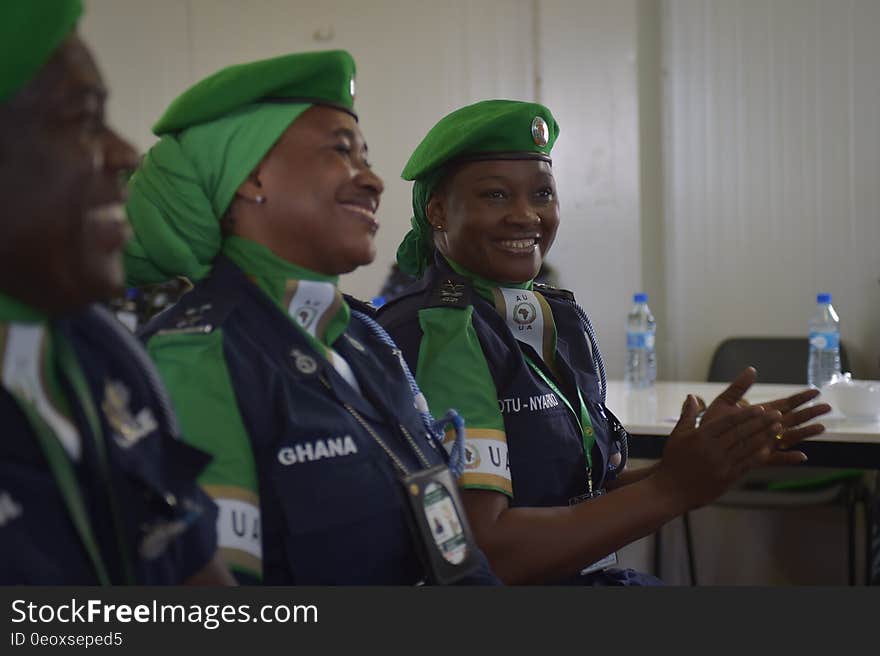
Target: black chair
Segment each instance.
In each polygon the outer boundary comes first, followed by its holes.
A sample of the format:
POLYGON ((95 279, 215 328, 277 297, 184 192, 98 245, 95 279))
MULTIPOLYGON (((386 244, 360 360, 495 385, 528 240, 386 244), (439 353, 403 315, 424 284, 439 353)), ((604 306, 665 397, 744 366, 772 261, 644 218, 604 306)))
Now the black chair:
MULTIPOLYGON (((810 343, 806 337, 737 337, 724 340, 717 348, 713 356, 707 379, 708 382, 728 382, 748 365, 757 367, 760 383, 807 385, 807 363, 810 343)), ((850 371, 848 355, 842 341, 840 347, 841 371, 850 371)))
MULTIPOLYGON (((768 468, 752 475, 748 481, 729 491, 715 502, 716 505, 743 508, 781 509, 831 504, 843 507, 847 511, 848 571, 850 585, 855 585, 855 520, 857 507, 861 502, 864 511, 866 532, 865 555, 870 554, 870 500, 860 471, 842 470, 838 476, 805 477, 803 469, 796 473, 791 470, 768 468)), ((756 367, 760 383, 806 385, 809 342, 806 337, 737 337, 724 340, 715 351, 707 378, 708 382, 729 382, 748 365, 756 367)), ((841 371, 849 371, 849 361, 845 347, 840 343, 841 371)), ((690 552, 692 548, 687 522, 686 549, 690 552)))

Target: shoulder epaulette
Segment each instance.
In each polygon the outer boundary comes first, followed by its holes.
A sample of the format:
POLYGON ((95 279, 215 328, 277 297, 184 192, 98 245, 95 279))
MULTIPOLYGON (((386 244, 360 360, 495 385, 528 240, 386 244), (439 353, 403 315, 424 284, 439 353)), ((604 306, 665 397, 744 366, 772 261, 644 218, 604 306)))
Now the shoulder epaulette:
POLYGON ((143 341, 155 336, 189 334, 208 334, 219 328, 229 315, 234 307, 233 299, 220 298, 215 294, 209 299, 199 293, 198 289, 184 295, 176 304, 158 315, 139 331, 138 335, 143 341))
POLYGON ((445 273, 436 278, 432 287, 425 307, 439 307, 466 308, 472 304, 472 284, 466 277, 453 273, 445 273))
POLYGON ((380 313, 387 310, 391 306, 397 304, 405 299, 409 299, 423 295, 428 287, 428 282, 427 275, 415 281, 386 300, 384 304, 379 309, 380 313))
POLYGON ((554 287, 540 283, 536 283, 533 285, 534 291, 538 292, 547 297, 560 298, 569 301, 575 301, 574 293, 569 290, 554 287))

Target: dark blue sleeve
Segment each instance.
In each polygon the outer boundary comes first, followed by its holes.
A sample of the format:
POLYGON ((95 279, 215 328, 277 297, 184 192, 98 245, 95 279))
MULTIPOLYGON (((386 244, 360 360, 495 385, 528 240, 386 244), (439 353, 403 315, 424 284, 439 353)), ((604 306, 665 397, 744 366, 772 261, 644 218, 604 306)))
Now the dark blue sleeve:
POLYGON ((193 489, 187 498, 187 502, 193 504, 193 508, 200 507, 200 513, 196 516, 183 534, 178 538, 180 542, 180 582, 182 583, 205 567, 213 558, 217 549, 217 506, 210 497, 193 482, 193 489))

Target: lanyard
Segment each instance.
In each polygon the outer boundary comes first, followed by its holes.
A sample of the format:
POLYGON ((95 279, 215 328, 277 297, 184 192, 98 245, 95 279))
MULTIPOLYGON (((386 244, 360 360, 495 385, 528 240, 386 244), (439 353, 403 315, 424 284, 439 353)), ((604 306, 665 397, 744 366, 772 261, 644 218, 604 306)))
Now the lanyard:
MULTIPOLYGON (((515 339, 531 347, 551 371, 558 376, 555 366, 556 346, 556 333, 555 322, 552 311, 543 296, 530 290, 502 288, 492 289, 492 296, 496 310, 505 320, 515 339)), ((588 488, 592 494, 592 459, 591 452, 595 439, 592 423, 579 389, 575 385, 578 396, 579 412, 575 412, 569 400, 552 380, 524 351, 523 356, 528 364, 544 381, 568 407, 581 433, 586 463, 588 488)))
MULTIPOLYGON (((92 564, 100 585, 112 585, 89 520, 85 502, 70 460, 52 429, 29 400, 23 395, 10 387, 10 391, 32 426, 49 465, 50 470, 59 488, 71 519, 92 564)), ((110 506, 119 552, 122 558, 124 579, 127 584, 134 583, 133 571, 121 531, 117 503, 111 487, 111 482, 105 442, 96 410, 91 398, 87 383, 75 355, 67 342, 56 332, 53 342, 61 370, 64 371, 85 415, 95 443, 101 478, 104 484, 107 500, 110 506)))
MULTIPOLYGON (((371 426, 367 422, 349 403, 341 401, 344 408, 364 429, 391 460, 394 465, 404 477, 411 475, 408 470, 395 452, 391 449, 371 426)), ((397 423, 408 444, 416 455, 418 459, 426 469, 431 467, 429 462, 409 432, 403 425, 398 422, 391 423, 397 423)), ((321 383, 328 391, 332 391, 332 387, 323 375, 319 377, 321 383)), ((374 401, 373 405, 378 405, 374 401)))
POLYGON ((568 398, 563 394, 554 382, 527 354, 523 353, 523 357, 532 370, 537 373, 548 386, 565 404, 569 409, 581 433, 587 469, 588 490, 592 493, 593 486, 592 479, 592 448, 595 442, 595 433, 589 413, 584 402, 579 388, 577 390, 580 412, 576 413, 568 398))

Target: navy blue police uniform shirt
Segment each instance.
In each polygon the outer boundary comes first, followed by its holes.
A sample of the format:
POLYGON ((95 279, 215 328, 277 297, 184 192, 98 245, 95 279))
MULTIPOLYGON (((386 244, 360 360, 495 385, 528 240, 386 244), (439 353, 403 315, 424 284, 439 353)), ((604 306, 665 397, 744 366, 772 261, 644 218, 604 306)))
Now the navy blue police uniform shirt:
MULTIPOLYGON (((127 552, 135 583, 146 585, 179 584, 205 567, 216 553, 216 507, 195 481, 210 457, 176 439, 174 421, 156 388, 157 377, 145 373, 151 365, 134 337, 106 311, 94 306, 76 316, 57 321, 56 326, 73 348, 87 381, 101 424, 109 465, 114 512, 98 459, 98 452, 85 415, 62 372, 58 372, 82 443, 82 458, 73 466, 100 553, 112 585, 128 583, 121 549, 127 552)), ((99 583, 94 566, 81 541, 35 433, 19 405, 5 388, 0 387, 0 423, 3 427, 0 442, 0 584, 94 585, 99 583)))
MULTIPOLYGON (((227 257, 220 255, 210 275, 203 280, 175 306, 146 326, 140 337, 146 341, 182 325, 192 331, 222 329, 225 364, 253 457, 259 491, 259 532, 261 577, 235 572, 241 582, 280 585, 374 584, 409 585, 427 580, 418 544, 410 529, 407 502, 392 461, 368 431, 343 405, 350 405, 411 473, 425 467, 409 442, 411 438, 430 466, 446 463, 446 452, 428 439, 398 357, 391 348, 377 339, 363 322, 354 317, 332 348, 348 362, 363 394, 359 394, 312 345, 292 320, 227 257), (331 441, 343 447, 328 451, 331 441)), ((498 584, 483 555, 479 572, 460 581, 464 584, 498 584)), ((352 309, 371 315, 372 307, 346 297, 352 309)), ((220 527, 221 544, 230 527, 220 527)), ((227 521, 236 522, 234 511, 227 521)))

